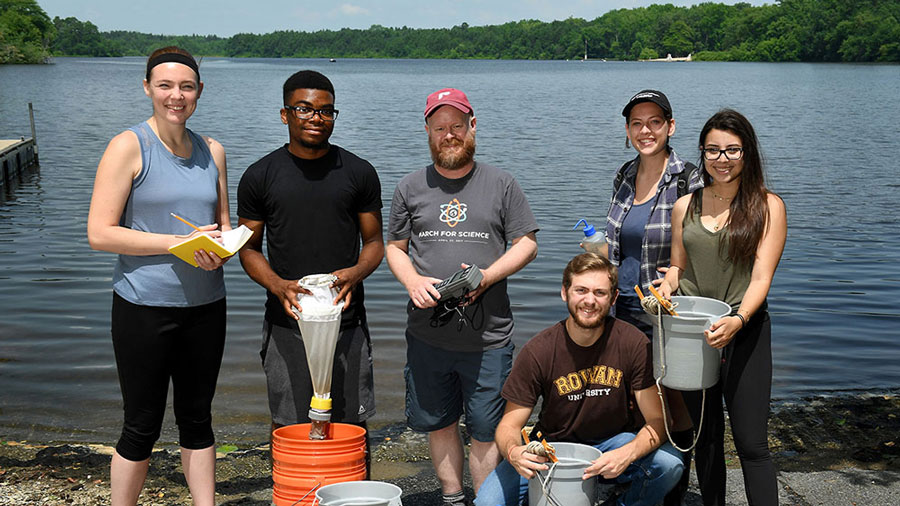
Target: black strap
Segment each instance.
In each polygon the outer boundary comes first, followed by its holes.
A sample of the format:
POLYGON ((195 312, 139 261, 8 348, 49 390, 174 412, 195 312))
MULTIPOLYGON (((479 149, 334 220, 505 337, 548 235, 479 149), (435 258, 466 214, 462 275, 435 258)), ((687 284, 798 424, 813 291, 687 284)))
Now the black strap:
MULTIPOLYGON (((699 171, 698 167, 690 162, 684 162, 684 170, 676 176, 677 193, 676 191, 677 199, 689 193, 691 176, 699 171)), ((634 161, 632 160, 623 164, 618 170, 614 178, 613 193, 613 198, 617 194, 620 187, 624 180, 626 167, 634 161)))
POLYGON ((699 170, 698 167, 689 162, 684 162, 684 169, 677 177, 677 197, 679 198, 689 193, 690 183, 692 175, 699 170))
POLYGON ((627 166, 631 164, 633 160, 624 163, 617 171, 614 179, 613 194, 614 195, 617 193, 624 179, 624 173, 627 166))

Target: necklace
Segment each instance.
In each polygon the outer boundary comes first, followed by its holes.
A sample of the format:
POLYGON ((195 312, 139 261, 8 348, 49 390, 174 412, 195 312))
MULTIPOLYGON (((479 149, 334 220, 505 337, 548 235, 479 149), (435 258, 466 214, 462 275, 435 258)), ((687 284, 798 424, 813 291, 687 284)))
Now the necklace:
POLYGON ((712 203, 712 216, 714 220, 713 232, 718 232, 721 227, 728 221, 728 217, 725 213, 730 210, 730 204, 726 204, 726 208, 721 211, 721 213, 725 218, 720 225, 720 213, 717 207, 716 202, 717 200, 721 202, 729 201, 733 199, 733 197, 724 197, 719 195, 714 192, 710 192, 713 198, 712 203))
POLYGON ((734 198, 733 196, 731 197, 726 197, 716 194, 718 193, 712 192, 712 196, 720 201, 730 200, 734 198))

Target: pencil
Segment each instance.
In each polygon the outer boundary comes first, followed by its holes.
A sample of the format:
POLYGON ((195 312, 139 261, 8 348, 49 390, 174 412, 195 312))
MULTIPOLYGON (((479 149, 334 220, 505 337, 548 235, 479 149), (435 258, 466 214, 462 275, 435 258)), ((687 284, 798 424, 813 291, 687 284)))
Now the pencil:
POLYGON ((181 221, 194 229, 198 231, 200 230, 198 227, 179 216, 173 213, 170 213, 171 216, 181 221))
POLYGON ((639 285, 635 285, 634 288, 634 289, 641 300, 642 299, 644 298, 644 295, 641 290, 639 285))

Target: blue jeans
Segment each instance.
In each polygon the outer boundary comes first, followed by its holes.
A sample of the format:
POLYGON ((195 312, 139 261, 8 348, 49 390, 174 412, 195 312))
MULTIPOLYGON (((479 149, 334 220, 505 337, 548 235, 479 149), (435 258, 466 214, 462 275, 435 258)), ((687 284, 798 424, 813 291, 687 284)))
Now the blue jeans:
MULTIPOLYGON (((617 499, 617 506, 652 506, 661 501, 668 491, 673 488, 681 476, 683 468, 681 453, 667 442, 656 450, 630 464, 622 474, 611 480, 596 477, 600 483, 632 483, 627 491, 617 499)), ((528 480, 521 476, 508 461, 503 460, 487 478, 481 487, 475 500, 475 506, 509 506, 528 504, 528 480)), ((634 439, 635 433, 624 432, 592 446, 604 452, 621 447, 634 439)))

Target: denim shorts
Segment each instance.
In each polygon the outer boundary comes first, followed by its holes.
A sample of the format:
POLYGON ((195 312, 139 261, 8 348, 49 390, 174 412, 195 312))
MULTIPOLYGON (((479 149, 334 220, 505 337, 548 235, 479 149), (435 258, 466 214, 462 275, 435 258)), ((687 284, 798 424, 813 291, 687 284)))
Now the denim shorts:
POLYGON ((514 346, 511 341, 501 348, 474 352, 450 351, 434 347, 407 334, 407 363, 404 371, 406 382, 406 412, 408 427, 419 432, 432 432, 455 424, 464 412, 467 433, 474 439, 483 442, 493 441, 495 429, 503 414, 505 403, 500 394, 503 385, 511 369, 514 346))

